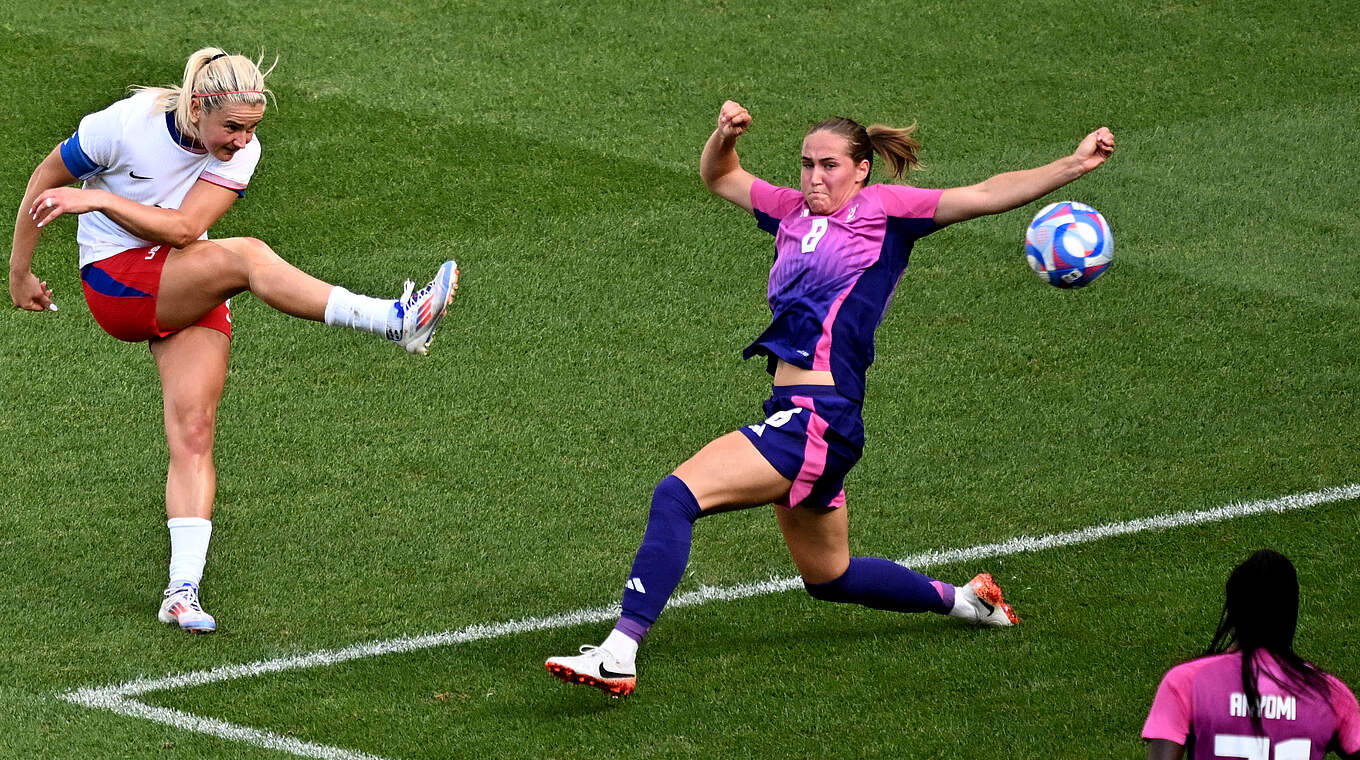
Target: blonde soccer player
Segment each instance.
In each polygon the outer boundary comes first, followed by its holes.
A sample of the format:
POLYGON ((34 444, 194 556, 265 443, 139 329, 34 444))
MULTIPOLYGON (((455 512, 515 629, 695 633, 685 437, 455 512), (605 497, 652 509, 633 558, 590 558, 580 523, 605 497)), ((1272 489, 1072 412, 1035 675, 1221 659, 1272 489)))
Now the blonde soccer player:
POLYGON ((165 496, 171 551, 168 580, 158 613, 159 620, 196 633, 214 632, 217 621, 203 609, 198 593, 211 534, 216 481, 213 452, 217 408, 225 382, 232 329, 229 297, 248 291, 284 314, 378 334, 417 354, 425 354, 458 284, 456 262, 444 261, 431 283, 417 292, 409 280, 401 299, 372 299, 320 281, 289 264, 262 241, 250 237, 208 239, 207 232, 245 192, 262 154, 258 132, 270 93, 258 62, 209 46, 190 55, 179 87, 134 87, 132 95, 83 118, 72 136, 54 148, 32 173, 16 221, 10 259, 9 293, 16 307, 39 312, 56 311, 51 288, 33 273, 34 252, 43 229, 63 215, 78 215, 79 270, 87 305, 98 324, 115 339, 148 344, 161 381, 169 459, 165 496))

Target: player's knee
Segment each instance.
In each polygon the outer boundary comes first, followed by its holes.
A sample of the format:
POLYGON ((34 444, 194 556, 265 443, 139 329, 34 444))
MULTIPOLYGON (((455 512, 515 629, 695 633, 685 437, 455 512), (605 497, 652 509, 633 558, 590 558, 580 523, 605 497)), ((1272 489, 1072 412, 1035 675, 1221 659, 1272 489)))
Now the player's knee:
POLYGON ((172 456, 198 456, 211 454, 215 432, 215 415, 211 410, 197 409, 177 409, 172 414, 167 416, 167 440, 172 456))
POLYGON ((272 262, 280 259, 277 253, 266 243, 258 238, 250 237, 240 238, 245 245, 245 249, 250 256, 258 261, 265 262, 272 262))
POLYGON ((799 566, 802 577, 802 585, 811 597, 824 602, 844 602, 853 600, 854 595, 850 589, 850 568, 840 568, 839 572, 830 566, 824 567, 811 567, 799 566))
POLYGON ((237 237, 216 241, 221 248, 229 252, 232 257, 239 261, 238 268, 247 271, 281 260, 278 254, 266 243, 258 238, 250 237, 237 237))
POLYGON ((834 602, 844 602, 849 600, 849 596, 845 587, 845 573, 829 582, 820 583, 809 582, 807 578, 803 579, 805 589, 810 596, 821 601, 834 602))
POLYGON ((653 513, 661 512, 678 515, 690 523, 696 521, 702 514, 698 503, 690 489, 684 481, 674 475, 670 475, 660 481, 654 490, 651 505, 651 509, 653 513))

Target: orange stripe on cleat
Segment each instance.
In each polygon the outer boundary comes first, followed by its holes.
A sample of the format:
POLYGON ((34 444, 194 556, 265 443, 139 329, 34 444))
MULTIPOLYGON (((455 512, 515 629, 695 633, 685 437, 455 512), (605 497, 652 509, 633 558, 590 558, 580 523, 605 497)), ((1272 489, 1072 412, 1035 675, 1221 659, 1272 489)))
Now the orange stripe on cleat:
POLYGON ((1002 602, 999 606, 1008 618, 1012 624, 1019 624, 1021 621, 1017 614, 1014 612, 1009 604, 1002 602))
POLYGON ((550 675, 566 683, 590 686, 600 690, 615 698, 626 696, 632 693, 635 687, 636 679, 631 679, 612 681, 603 680, 590 675, 578 672, 570 668, 552 663, 546 663, 545 665, 550 675))
POLYGON ((981 599, 992 606, 1001 608, 1012 624, 1018 624, 1021 620, 1014 612, 1009 604, 1005 602, 1001 588, 994 580, 990 573, 979 573, 970 583, 975 594, 981 599))

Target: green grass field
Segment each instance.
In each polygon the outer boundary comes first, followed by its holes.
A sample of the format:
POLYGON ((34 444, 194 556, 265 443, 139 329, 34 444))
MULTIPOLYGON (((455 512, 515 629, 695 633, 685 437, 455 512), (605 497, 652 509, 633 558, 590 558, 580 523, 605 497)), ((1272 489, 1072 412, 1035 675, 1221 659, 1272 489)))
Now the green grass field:
MULTIPOLYGON (((553 627, 137 695, 159 722, 67 702, 70 692, 616 604, 657 481, 711 438, 757 419, 769 378, 738 352, 763 327, 771 238, 701 185, 697 158, 724 98, 742 101, 756 122, 739 147, 745 168, 776 183, 797 184, 797 150, 807 126, 831 114, 919 128, 927 168, 910 182, 944 188, 1053 160, 1100 124, 1115 131, 1119 149, 1106 167, 1054 195, 1096 205, 1114 228, 1117 262, 1097 284, 1073 293, 1042 286, 1020 252, 1032 206, 946 230, 920 242, 880 334, 869 381, 866 456, 848 480, 854 552, 897 558, 1360 483, 1360 121, 1360 27, 1342 2, 1119 3, 1087 10, 1056 2, 758 4, 724 0, 644 5, 598 2, 207 3, 151 1, 21 4, 0 18, 0 77, 7 138, 0 147, 0 206, 16 210, 31 169, 89 113, 122 96, 125 85, 177 83, 188 53, 210 43, 278 60, 260 170, 213 236, 259 236, 300 268, 359 292, 388 296, 455 256, 464 282, 429 358, 409 358, 375 338, 284 318, 249 295, 233 300, 236 340, 217 436, 218 501, 203 600, 222 628, 214 637, 190 637, 154 622, 168 554, 163 509, 165 454, 157 378, 145 348, 105 337, 80 298, 72 219, 51 226, 34 266, 55 288, 58 314, 0 311, 0 757, 283 758, 286 740, 321 758, 573 757, 1142 757, 1139 730, 1162 672, 1208 645, 1228 570, 1258 546, 1273 546, 1295 559, 1304 589, 1298 651, 1360 688, 1360 500, 1196 525, 929 568, 954 583, 986 568, 999 577, 1025 625, 979 632, 943 619, 823 605, 795 591, 672 609, 647 639, 637 693, 622 702, 548 679, 541 662, 602 638, 608 623, 553 627)), ((767 509, 702 520, 681 594, 795 574, 767 509)))

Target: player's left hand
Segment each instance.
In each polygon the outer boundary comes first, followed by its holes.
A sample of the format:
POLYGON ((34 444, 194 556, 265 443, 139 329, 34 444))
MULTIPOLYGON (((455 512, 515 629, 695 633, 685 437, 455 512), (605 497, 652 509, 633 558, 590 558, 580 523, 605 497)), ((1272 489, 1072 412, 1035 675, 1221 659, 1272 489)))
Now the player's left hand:
POLYGON ((89 196, 91 191, 69 187, 57 187, 45 191, 38 196, 28 212, 39 229, 62 214, 79 214, 96 209, 89 196))
POLYGON ((1085 137, 1079 145, 1073 155, 1080 161, 1084 172, 1089 172, 1103 164, 1113 153, 1115 146, 1115 141, 1112 132, 1106 127, 1100 127, 1085 137))

